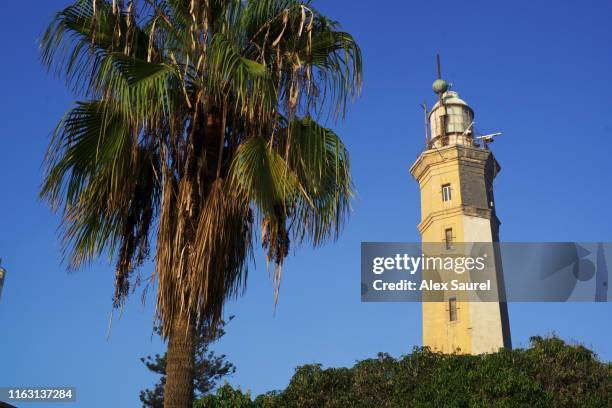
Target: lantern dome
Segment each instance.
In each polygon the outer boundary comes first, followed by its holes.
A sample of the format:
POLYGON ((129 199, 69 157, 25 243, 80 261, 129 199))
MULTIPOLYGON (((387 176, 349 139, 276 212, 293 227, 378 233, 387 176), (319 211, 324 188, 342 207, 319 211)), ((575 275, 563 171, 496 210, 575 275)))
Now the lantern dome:
POLYGON ((447 91, 442 94, 441 101, 436 102, 429 114, 429 120, 431 128, 431 142, 437 147, 452 144, 474 145, 471 126, 474 119, 474 115, 473 111, 465 101, 460 98, 458 93, 453 91, 447 91), (443 132, 443 122, 445 128, 443 132))

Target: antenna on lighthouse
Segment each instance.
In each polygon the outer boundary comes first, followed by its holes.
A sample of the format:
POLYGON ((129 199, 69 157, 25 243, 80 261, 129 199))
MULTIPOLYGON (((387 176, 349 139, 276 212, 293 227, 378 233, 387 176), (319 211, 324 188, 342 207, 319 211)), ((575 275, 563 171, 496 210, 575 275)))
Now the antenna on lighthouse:
POLYGON ((425 135, 426 147, 429 146, 429 139, 430 141, 429 133, 427 103, 425 99, 422 105, 421 103, 421 107, 423 108, 424 114, 425 135))
MULTIPOLYGON (((437 77, 432 86, 433 91, 438 95, 439 101, 439 108, 444 109, 443 95, 448 89, 448 83, 441 78, 441 68, 440 55, 436 53, 437 77)), ((446 136, 446 122, 445 118, 446 114, 445 109, 440 116, 440 137, 444 140, 446 136)))

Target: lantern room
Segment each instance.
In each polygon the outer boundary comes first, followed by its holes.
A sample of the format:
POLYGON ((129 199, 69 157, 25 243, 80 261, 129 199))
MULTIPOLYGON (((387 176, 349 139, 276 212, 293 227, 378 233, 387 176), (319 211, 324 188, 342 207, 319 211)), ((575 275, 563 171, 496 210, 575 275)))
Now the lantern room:
MULTIPOLYGON (((459 96, 457 92, 445 90, 439 94, 439 99, 433 107, 428 117, 431 130, 430 148, 457 144, 464 145, 473 146, 474 142, 472 136, 472 128, 474 117, 473 110, 459 96)), ((434 82, 434 92, 437 86, 434 82)))

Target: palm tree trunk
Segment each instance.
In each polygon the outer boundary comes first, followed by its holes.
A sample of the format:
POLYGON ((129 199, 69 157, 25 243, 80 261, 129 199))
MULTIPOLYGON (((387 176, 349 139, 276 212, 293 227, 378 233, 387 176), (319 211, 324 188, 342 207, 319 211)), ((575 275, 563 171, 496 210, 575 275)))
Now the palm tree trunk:
POLYGON ((195 331, 192 320, 186 315, 182 313, 178 313, 173 320, 170 333, 167 353, 166 380, 164 391, 164 408, 191 408, 193 404, 193 386, 194 364, 194 335, 195 331))

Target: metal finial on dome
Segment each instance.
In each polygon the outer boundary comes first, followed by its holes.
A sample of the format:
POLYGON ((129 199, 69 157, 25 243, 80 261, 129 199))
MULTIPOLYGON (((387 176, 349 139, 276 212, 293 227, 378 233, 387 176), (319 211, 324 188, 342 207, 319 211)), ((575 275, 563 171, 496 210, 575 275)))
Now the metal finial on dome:
POLYGON ((441 69, 440 58, 439 54, 436 55, 437 71, 437 78, 434 82, 432 86, 433 91, 440 96, 445 92, 448 90, 448 83, 441 78, 441 69))
POLYGON ((448 83, 445 81, 441 79, 436 79, 433 83, 432 87, 433 91, 437 94, 441 94, 447 91, 448 89, 448 83))

